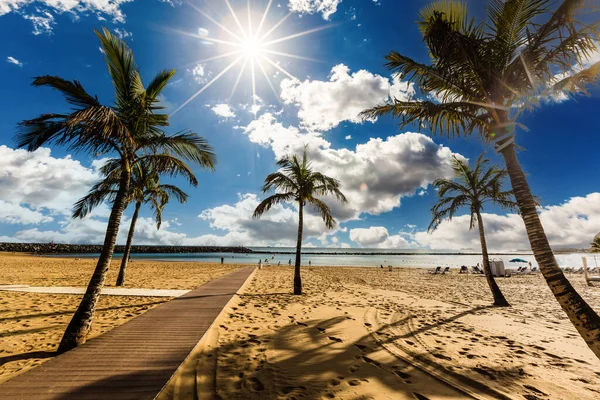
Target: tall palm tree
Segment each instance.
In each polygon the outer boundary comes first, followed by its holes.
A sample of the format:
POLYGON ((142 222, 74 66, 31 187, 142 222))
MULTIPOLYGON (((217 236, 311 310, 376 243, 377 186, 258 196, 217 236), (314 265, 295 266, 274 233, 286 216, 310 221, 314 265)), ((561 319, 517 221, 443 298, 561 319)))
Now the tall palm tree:
POLYGON ((315 196, 332 195, 344 204, 348 200, 340 190, 340 181, 312 170, 310 161, 307 155, 307 150, 305 146, 301 161, 296 155, 286 156, 277 162, 280 170, 267 176, 262 190, 264 194, 273 189, 277 190, 277 193, 263 200, 254 211, 253 218, 259 218, 277 204, 294 201, 298 203, 299 216, 294 278, 294 295, 302 295, 302 283, 300 271, 303 228, 304 207, 310 205, 320 214, 328 229, 333 229, 336 223, 327 204, 315 196))
POLYGON ((520 213, 524 221, 531 248, 549 287, 566 314, 593 352, 600 358, 600 317, 578 294, 559 268, 542 226, 530 188, 517 158, 515 139, 515 126, 524 127, 517 122, 522 111, 539 104, 540 100, 556 94, 585 92, 586 86, 596 80, 600 73, 600 62, 586 67, 586 60, 597 51, 599 21, 587 25, 580 22, 587 0, 488 0, 487 21, 478 24, 468 16, 465 3, 454 1, 439 1, 423 9, 420 16, 419 27, 429 51, 431 64, 424 64, 393 51, 386 56, 388 68, 412 80, 425 93, 437 94, 440 101, 426 100, 417 102, 395 101, 366 110, 362 115, 369 117, 391 114, 400 119, 400 127, 415 123, 427 128, 432 132, 452 136, 467 136, 477 132, 485 142, 493 143, 496 151, 503 156, 520 213))
POLYGON ((15 139, 18 146, 33 151, 46 144, 67 145, 67 149, 73 151, 83 151, 93 155, 112 154, 117 156, 122 172, 108 222, 103 248, 87 289, 62 338, 57 352, 63 352, 84 343, 91 328, 94 313, 112 256, 121 219, 129 190, 132 167, 143 160, 152 159, 156 166, 171 175, 184 174, 193 184, 197 181, 187 174, 189 170, 183 161, 190 161, 212 169, 216 161, 212 149, 202 137, 190 132, 182 132, 169 136, 162 129, 168 125, 168 115, 160 112, 161 108, 158 104, 158 97, 176 70, 161 71, 148 85, 144 86, 132 53, 126 44, 104 28, 102 33, 95 31, 99 39, 115 93, 115 100, 112 106, 102 105, 96 96, 89 95, 78 81, 70 81, 54 76, 42 76, 34 79, 33 86, 48 86, 61 92, 72 107, 69 113, 55 113, 43 114, 34 119, 21 122, 15 139))
POLYGON ((478 157, 474 169, 470 168, 467 162, 453 156, 452 165, 456 179, 438 179, 432 185, 438 189, 439 200, 432 210, 432 221, 428 228, 429 232, 436 229, 444 218, 451 219, 461 207, 470 207, 470 229, 474 228, 476 221, 478 226, 483 259, 483 266, 486 278, 494 299, 494 306, 510 306, 497 284, 491 271, 485 236, 483 220, 481 214, 484 204, 489 202, 504 208, 514 210, 517 206, 513 198, 512 191, 502 191, 502 184, 507 175, 506 171, 493 166, 489 167, 489 160, 483 158, 483 154, 478 157))
MULTIPOLYGON (((168 184, 161 184, 159 174, 148 159, 144 162, 135 164, 132 170, 132 175, 130 183, 130 192, 127 197, 127 204, 135 203, 134 211, 131 221, 117 280, 115 286, 123 286, 137 220, 142 204, 149 204, 154 214, 158 230, 162 223, 162 211, 173 195, 180 203, 186 203, 188 195, 176 186, 168 184)), ((84 218, 97 206, 107 200, 113 200, 117 192, 120 178, 120 169, 112 170, 110 169, 119 166, 118 160, 112 160, 101 169, 107 177, 93 186, 89 193, 76 203, 73 212, 73 218, 84 218)), ((190 170, 189 174, 193 175, 190 170)))

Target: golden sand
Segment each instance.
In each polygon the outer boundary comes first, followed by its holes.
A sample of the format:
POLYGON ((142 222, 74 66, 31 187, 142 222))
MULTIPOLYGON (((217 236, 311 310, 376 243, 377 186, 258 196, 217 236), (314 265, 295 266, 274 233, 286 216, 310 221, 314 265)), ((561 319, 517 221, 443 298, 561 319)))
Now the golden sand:
MULTIPOLYGON (((306 294, 299 296, 290 295, 293 272, 289 267, 267 267, 257 272, 254 280, 218 323, 198 351, 196 373, 196 389, 200 399, 216 395, 224 399, 286 399, 297 398, 320 399, 433 399, 468 398, 467 393, 479 398, 548 399, 600 399, 600 362, 587 347, 560 309, 540 275, 498 279, 500 286, 513 306, 509 308, 490 308, 491 297, 484 278, 466 275, 430 276, 424 270, 404 269, 390 272, 376 268, 311 267, 302 269, 306 294)), ((579 275, 571 279, 579 292, 595 309, 600 311, 600 287, 588 288, 579 275)))
MULTIPOLYGON (((540 274, 497 279, 512 308, 490 308, 491 297, 484 277, 469 275, 429 275, 421 269, 397 269, 392 272, 375 268, 303 267, 305 295, 291 296, 293 268, 269 266, 257 271, 254 278, 225 310, 161 398, 190 398, 193 393, 199 398, 246 399, 436 399, 505 397, 516 399, 600 399, 600 363, 578 335, 558 305, 540 274)), ((42 362, 47 353, 16 361, 20 354, 54 350, 80 296, 0 292, 2 335, 0 381, 42 362)), ((0 283, 65 286, 86 284, 94 265, 92 260, 79 260, 0 256, 0 283)), ((197 263, 135 262, 130 266, 127 287, 190 289, 239 267, 197 263)), ((101 299, 92 337, 122 323, 168 299, 105 296, 101 299)), ((570 275, 573 285, 595 310, 600 311, 600 287, 588 287, 580 275, 570 275)), ((115 261, 107 282, 114 282, 118 265, 115 261)))
MULTIPOLYGON (((53 357, 65 329, 81 298, 81 295, 67 295, 11 292, 0 291, 0 383, 53 357)), ((23 255, 10 255, 5 253, 0 256, 0 285, 13 284, 21 284, 35 286, 86 286, 96 264, 93 259, 48 258, 23 255)), ((125 287, 176 289, 193 289, 213 279, 233 271, 240 267, 215 264, 168 262, 135 261, 129 264, 125 287)), ((169 300, 168 298, 122 296, 101 296, 89 338, 96 337, 150 309, 169 300)), ((107 287, 114 286, 118 272, 120 260, 114 260, 107 276, 107 287)))

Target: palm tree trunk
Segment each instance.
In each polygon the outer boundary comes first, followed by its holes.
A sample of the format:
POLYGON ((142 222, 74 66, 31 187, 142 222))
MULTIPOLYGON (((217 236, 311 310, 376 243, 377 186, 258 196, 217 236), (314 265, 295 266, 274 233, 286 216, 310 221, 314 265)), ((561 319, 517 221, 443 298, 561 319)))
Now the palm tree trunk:
POLYGON ((483 267, 485 274, 487 282, 492 292, 494 299, 493 306, 501 306, 506 307, 510 306, 510 305, 504 296, 496 282, 492 273, 489 261, 489 258, 485 236, 483 221, 481 215, 478 210, 476 213, 478 224, 483 260, 483 267))
POLYGON ((294 276, 294 295, 302 295, 302 283, 300 270, 301 260, 302 237, 303 235, 303 203, 301 200, 299 203, 299 221, 297 242, 296 253, 295 265, 294 276))
POLYGON ((536 205, 525 176, 518 161, 515 150, 513 145, 508 145, 502 152, 518 206, 525 225, 529 241, 536 260, 543 275, 554 296, 574 326, 595 355, 600 359, 600 318, 597 314, 574 289, 559 267, 548 241, 536 209, 536 205))
POLYGON ((141 205, 139 200, 136 204, 134 214, 133 214, 128 234, 127 240, 122 259, 118 276, 116 283, 116 286, 123 286, 125 278, 126 270, 128 264, 128 260, 130 255, 132 242, 134 234, 136 223, 141 205))
POLYGON ((120 185, 111 212, 109 219, 103 248, 98 260, 98 262, 86 291, 75 313, 66 329, 58 348, 57 352, 62 353, 80 345, 85 343, 88 334, 92 327, 92 322, 94 313, 105 279, 113 254, 121 219, 126 203, 126 195, 129 189, 131 171, 129 165, 124 162, 120 185))

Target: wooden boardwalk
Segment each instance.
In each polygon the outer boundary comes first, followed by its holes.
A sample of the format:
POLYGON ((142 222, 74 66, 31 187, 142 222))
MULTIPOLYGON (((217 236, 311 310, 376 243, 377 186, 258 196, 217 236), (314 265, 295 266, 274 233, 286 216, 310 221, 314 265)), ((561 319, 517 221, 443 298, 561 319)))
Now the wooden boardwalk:
POLYGON ((210 282, 184 295, 153 309, 75 349, 54 358, 39 366, 0 385, 0 396, 2 400, 14 399, 33 400, 60 399, 67 400, 92 399, 96 400, 143 399, 154 399, 196 345, 227 303, 253 272, 254 267, 246 267, 210 282))

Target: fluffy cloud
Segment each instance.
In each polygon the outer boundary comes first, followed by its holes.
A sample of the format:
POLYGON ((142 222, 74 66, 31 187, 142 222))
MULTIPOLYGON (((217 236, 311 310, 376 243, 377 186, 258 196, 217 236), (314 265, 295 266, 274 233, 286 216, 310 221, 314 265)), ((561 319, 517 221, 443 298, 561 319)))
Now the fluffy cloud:
POLYGON ((9 63, 16 65, 19 67, 22 67, 23 65, 24 64, 15 58, 11 56, 8 56, 6 61, 9 63))
POLYGON ((35 211, 21 205, 7 202, 0 200, 0 223, 13 224, 38 224, 53 221, 53 218, 45 215, 38 211, 35 211))
POLYGON ((232 118, 236 116, 234 112, 228 104, 218 104, 211 108, 211 110, 218 116, 224 118, 232 118))
MULTIPOLYGON (((50 148, 41 148, 34 152, 28 152, 24 150, 15 150, 1 144, 0 149, 0 199, 13 205, 26 205, 34 211, 48 210, 53 213, 69 214, 72 204, 86 193, 94 182, 100 178, 97 170, 100 164, 95 161, 91 168, 86 168, 78 161, 68 156, 61 158, 52 158, 50 148)), ((10 218, 4 214, 5 219, 10 218)))
POLYGON ((311 14, 320 13, 325 20, 329 20, 330 16, 336 12, 338 4, 343 0, 289 0, 289 9, 294 12, 302 14, 311 14))
POLYGON ((451 161, 453 154, 449 148, 436 144, 431 138, 419 133, 403 133, 383 139, 373 138, 366 143, 357 145, 355 149, 331 149, 330 144, 317 133, 312 132, 302 133, 298 128, 291 126, 286 127, 277 121, 273 115, 265 113, 242 130, 251 141, 272 149, 278 159, 287 154, 301 152, 306 144, 316 170, 327 171, 327 174, 341 181, 342 189, 349 201, 345 206, 335 201, 331 201, 331 207, 336 217, 343 221, 358 218, 361 213, 378 214, 389 211, 399 206, 401 197, 412 195, 420 188, 425 188, 437 178, 452 177, 451 161))
POLYGON ((411 99, 415 93, 413 83, 402 82, 398 77, 393 78, 392 82, 387 78, 362 70, 350 74, 350 69, 342 63, 333 67, 328 81, 313 81, 307 80, 301 83, 297 80, 285 79, 281 81, 281 99, 287 104, 294 104, 299 106, 298 116, 303 126, 315 130, 328 130, 333 128, 343 121, 358 123, 363 122, 359 115, 363 110, 388 101, 390 97, 405 101, 411 99))
POLYGON ((192 70, 188 70, 192 75, 194 80, 199 84, 203 84, 207 82, 211 74, 210 72, 206 70, 206 68, 205 64, 198 63, 192 70))
MULTIPOLYGON (((593 238, 600 230, 600 193, 591 193, 584 197, 573 197, 563 204, 543 207, 539 210, 541 220, 550 243, 553 248, 588 248, 593 238)), ((414 237, 419 244, 434 249, 458 249, 469 248, 477 250, 481 248, 477 229, 469 231, 469 215, 463 215, 442 223, 437 230, 430 234, 426 232, 417 232, 414 237)), ((489 249, 493 251, 529 249, 525 228, 521 216, 515 214, 501 215, 484 213, 482 216, 486 232, 486 239, 489 249)))
POLYGON ((351 229, 349 235, 351 240, 358 244, 359 246, 369 248, 381 248, 390 249, 388 248, 403 249, 413 247, 414 243, 407 241, 404 237, 399 234, 395 235, 390 235, 386 227, 380 226, 375 227, 351 229))

